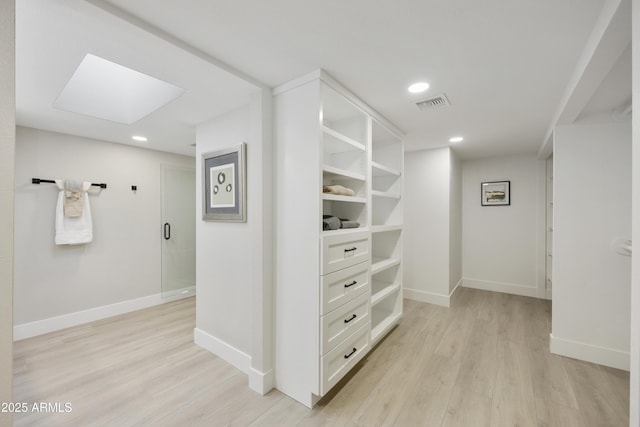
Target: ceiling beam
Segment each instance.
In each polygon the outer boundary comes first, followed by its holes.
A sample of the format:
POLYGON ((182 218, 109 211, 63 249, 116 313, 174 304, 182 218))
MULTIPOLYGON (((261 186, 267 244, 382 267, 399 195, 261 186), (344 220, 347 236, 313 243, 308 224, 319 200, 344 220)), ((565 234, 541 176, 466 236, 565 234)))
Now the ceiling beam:
POLYGON ((539 149, 538 158, 547 159, 553 151, 553 130, 557 125, 573 123, 577 118, 628 46, 631 40, 631 2, 627 0, 607 0, 590 36, 568 84, 539 149))
POLYGON ((255 86, 260 89, 272 89, 268 85, 205 52, 195 47, 142 19, 137 17, 110 3, 104 0, 84 0, 87 2, 151 34, 207 62, 255 86))

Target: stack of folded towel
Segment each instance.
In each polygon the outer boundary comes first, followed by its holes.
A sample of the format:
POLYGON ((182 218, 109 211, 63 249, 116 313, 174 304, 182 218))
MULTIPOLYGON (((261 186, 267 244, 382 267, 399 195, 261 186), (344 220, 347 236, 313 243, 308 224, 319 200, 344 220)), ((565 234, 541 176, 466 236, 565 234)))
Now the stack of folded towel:
POLYGON ((357 228, 360 226, 359 222, 346 219, 341 219, 335 216, 331 215, 323 215, 323 230, 332 230, 352 228, 357 228))
POLYGON ((67 180, 56 179, 55 181, 59 191, 56 207, 55 226, 55 245, 71 245, 82 244, 91 242, 93 237, 91 213, 87 192, 91 186, 91 182, 78 182, 67 180))
POLYGON ((338 195, 349 196, 354 196, 355 194, 354 190, 348 188, 341 185, 323 185, 323 193, 338 195))

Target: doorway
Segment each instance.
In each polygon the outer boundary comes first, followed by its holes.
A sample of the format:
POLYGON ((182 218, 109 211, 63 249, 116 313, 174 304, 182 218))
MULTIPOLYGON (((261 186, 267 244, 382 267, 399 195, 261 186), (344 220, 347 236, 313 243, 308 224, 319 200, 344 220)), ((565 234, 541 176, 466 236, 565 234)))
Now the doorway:
POLYGON ((178 299, 195 295, 195 180, 195 168, 166 165, 161 168, 162 205, 161 210, 161 263, 162 267, 161 280, 161 295, 163 299, 178 299))

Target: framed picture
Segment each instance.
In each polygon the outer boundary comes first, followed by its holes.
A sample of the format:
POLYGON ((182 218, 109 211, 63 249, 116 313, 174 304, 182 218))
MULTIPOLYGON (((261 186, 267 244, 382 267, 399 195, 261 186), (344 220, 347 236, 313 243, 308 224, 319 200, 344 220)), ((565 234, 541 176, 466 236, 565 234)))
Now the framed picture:
POLYGON ((485 182, 481 183, 481 206, 501 206, 510 205, 510 181, 497 181, 493 182, 485 182))
POLYGON ((203 192, 203 221, 246 222, 246 143, 225 149, 209 152, 202 154, 203 192))

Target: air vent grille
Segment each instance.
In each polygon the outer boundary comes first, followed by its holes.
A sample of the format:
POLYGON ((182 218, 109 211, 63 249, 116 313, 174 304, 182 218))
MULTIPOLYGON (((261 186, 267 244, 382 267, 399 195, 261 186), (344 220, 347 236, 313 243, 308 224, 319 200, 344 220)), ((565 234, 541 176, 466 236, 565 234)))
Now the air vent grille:
POLYGON ((416 104, 419 110, 423 111, 428 109, 446 107, 451 105, 448 99, 444 93, 441 94, 422 101, 417 102, 416 104))

